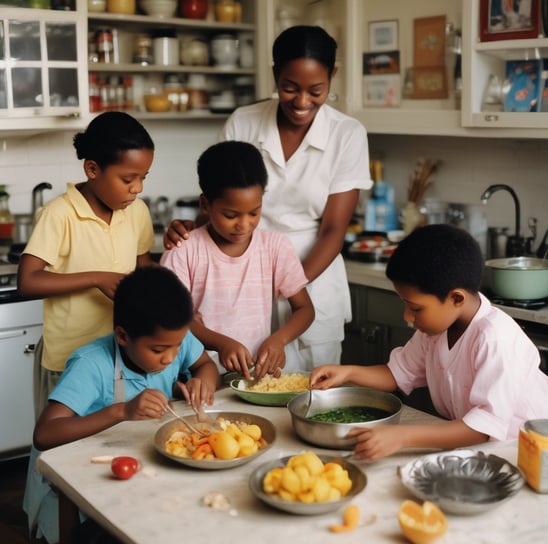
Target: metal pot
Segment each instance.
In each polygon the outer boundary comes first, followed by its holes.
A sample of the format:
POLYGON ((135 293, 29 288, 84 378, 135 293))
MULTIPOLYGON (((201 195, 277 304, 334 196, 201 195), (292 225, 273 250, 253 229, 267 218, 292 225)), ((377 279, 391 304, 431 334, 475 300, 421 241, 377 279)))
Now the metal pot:
POLYGON ((486 261, 484 282, 485 286, 495 294, 505 299, 516 300, 535 300, 548 298, 548 260, 529 257, 513 257, 509 258, 493 259, 486 261))
POLYGON ((287 407, 291 415, 294 430, 299 437, 309 443, 329 449, 352 449, 356 442, 355 438, 345 438, 350 430, 357 427, 371 427, 381 424, 398 424, 402 408, 402 403, 399 398, 392 394, 364 387, 357 387, 345 386, 322 391, 314 391, 310 415, 321 412, 343 407, 360 407, 377 408, 388 412, 390 416, 380 419, 359 423, 332 423, 316 421, 304 416, 308 407, 309 393, 307 392, 298 395, 289 401, 287 407))

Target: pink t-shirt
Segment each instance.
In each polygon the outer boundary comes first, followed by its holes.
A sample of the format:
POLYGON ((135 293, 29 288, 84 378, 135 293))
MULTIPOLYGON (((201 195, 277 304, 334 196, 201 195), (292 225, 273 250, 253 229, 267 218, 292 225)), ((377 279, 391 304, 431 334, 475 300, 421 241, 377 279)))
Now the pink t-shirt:
POLYGON ((251 242, 244 254, 238 257, 231 257, 222 252, 213 241, 205 226, 192 231, 190 238, 179 247, 165 252, 161 260, 162 264, 173 271, 190 290, 196 311, 207 328, 228 336, 244 344, 254 358, 258 347, 271 333, 272 302, 279 297, 291 297, 305 287, 308 282, 301 263, 288 238, 280 233, 258 229, 254 231, 251 242))
POLYGON ((548 418, 548 377, 539 368, 540 356, 536 347, 511 317, 491 304, 485 296, 481 295, 481 305, 465 332, 449 351, 446 332, 436 336, 429 336, 417 330, 406 346, 393 349, 388 365, 400 389, 408 395, 414 388, 427 385, 434 405, 439 414, 451 420, 463 420, 470 428, 500 440, 517 438, 519 429, 527 419, 548 418))

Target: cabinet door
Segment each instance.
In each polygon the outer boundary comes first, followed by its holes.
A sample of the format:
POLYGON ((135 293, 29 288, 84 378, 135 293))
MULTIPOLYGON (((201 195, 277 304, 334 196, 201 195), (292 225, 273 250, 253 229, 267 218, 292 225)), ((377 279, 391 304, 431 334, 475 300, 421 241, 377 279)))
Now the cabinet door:
POLYGON ((83 125, 82 119, 87 113, 87 94, 85 86, 85 69, 81 62, 83 50, 81 41, 82 25, 76 12, 30 9, 0 8, 0 129, 65 128, 83 125))
POLYGON ((28 449, 32 442, 32 435, 35 423, 33 381, 34 348, 40 337, 42 329, 41 325, 35 325, 10 328, 0 330, 0 371, 2 378, 0 382, 0 427, 2 431, 0 438, 0 456, 28 449))

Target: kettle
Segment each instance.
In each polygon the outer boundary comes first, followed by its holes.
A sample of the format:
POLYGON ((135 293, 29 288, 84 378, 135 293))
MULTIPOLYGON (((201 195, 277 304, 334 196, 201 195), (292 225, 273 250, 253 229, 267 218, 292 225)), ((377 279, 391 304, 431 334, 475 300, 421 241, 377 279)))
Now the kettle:
POLYGON ((548 259, 548 229, 547 229, 539 246, 536 253, 536 256, 541 259, 548 259))

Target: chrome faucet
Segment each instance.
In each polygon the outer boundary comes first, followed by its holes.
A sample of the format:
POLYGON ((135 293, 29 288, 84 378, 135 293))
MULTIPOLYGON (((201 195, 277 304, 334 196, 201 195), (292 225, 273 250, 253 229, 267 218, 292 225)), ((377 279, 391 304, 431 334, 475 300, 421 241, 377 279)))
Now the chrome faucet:
POLYGON ((48 182, 41 182, 34 187, 32 191, 32 207, 31 209, 32 219, 34 222, 36 212, 43 204, 43 191, 47 189, 52 189, 52 185, 48 182))
POLYGON ((509 192, 513 199, 515 208, 515 231, 514 235, 508 237, 506 247, 506 255, 507 257, 524 255, 529 252, 528 247, 530 240, 527 240, 521 237, 520 232, 520 204, 517 196, 514 190, 510 186, 503 184, 495 184, 488 187, 482 194, 480 198, 483 204, 486 204, 488 199, 492 196, 493 193, 502 190, 509 192))

